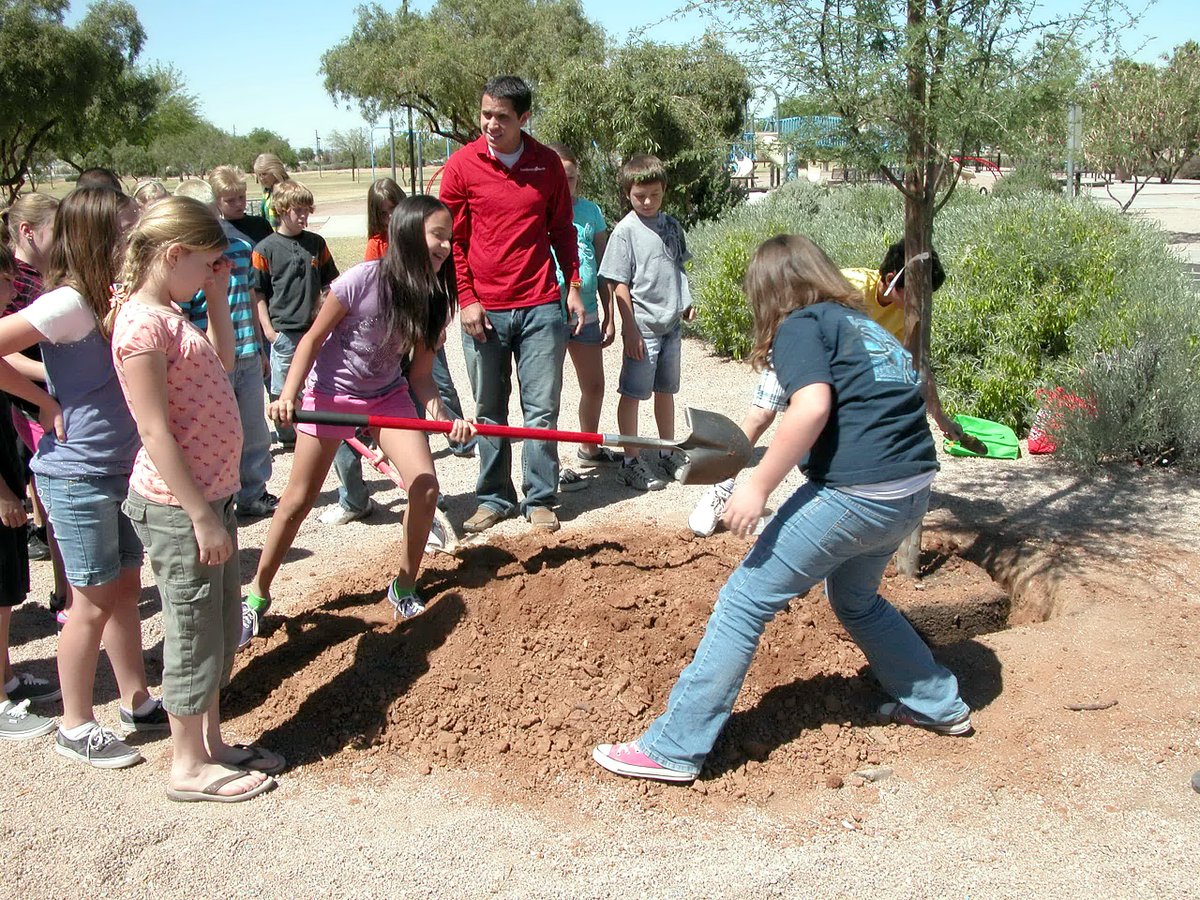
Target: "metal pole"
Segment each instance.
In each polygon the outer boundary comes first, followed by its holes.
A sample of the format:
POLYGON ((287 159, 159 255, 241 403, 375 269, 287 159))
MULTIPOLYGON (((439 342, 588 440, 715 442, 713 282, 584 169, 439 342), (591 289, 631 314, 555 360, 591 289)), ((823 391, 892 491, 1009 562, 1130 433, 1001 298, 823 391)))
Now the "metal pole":
POLYGON ((395 137, 394 114, 389 113, 389 143, 390 153, 391 175, 393 181, 397 181, 397 170, 395 156, 395 137))
POLYGON ((412 110, 411 106, 407 108, 408 112, 408 132, 409 152, 410 174, 410 182, 411 192, 415 194, 417 192, 416 177, 416 161, 413 129, 412 110))
POLYGON ((315 140, 315 151, 317 159, 317 164, 319 177, 323 178, 323 174, 321 164, 321 155, 319 131, 314 130, 315 140))
POLYGON ((419 139, 416 144, 420 187, 420 191, 423 195, 426 191, 426 186, 424 178, 423 140, 419 139))
POLYGON ((372 124, 369 131, 370 139, 370 161, 372 177, 372 184, 376 179, 376 164, 375 153, 374 134, 375 126, 372 124))

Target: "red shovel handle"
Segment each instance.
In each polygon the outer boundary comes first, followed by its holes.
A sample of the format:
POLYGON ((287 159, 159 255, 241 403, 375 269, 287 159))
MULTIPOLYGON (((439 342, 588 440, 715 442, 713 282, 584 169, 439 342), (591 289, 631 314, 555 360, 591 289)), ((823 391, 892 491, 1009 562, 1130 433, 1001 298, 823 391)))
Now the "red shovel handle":
MULTIPOLYGON (((301 423, 423 431, 430 433, 450 433, 452 422, 414 418, 381 416, 339 412, 294 410, 293 420, 301 423)), ((603 444, 606 438, 604 434, 476 423, 475 427, 479 435, 490 437, 513 438, 592 444, 603 444)))

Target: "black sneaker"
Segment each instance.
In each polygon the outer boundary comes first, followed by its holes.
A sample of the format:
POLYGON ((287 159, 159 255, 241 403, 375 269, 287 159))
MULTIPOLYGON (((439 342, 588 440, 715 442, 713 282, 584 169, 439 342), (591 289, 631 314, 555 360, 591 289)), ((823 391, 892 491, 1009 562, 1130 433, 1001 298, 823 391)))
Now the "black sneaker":
POLYGON ((257 500, 244 503, 238 502, 236 514, 240 518, 259 518, 273 515, 279 504, 279 498, 265 491, 257 500))
POLYGON ((56 681, 36 677, 28 673, 18 673, 16 677, 18 684, 15 688, 7 691, 8 698, 16 705, 24 701, 35 703, 47 702, 61 698, 61 691, 56 681))
POLYGON ((89 730, 80 738, 68 738, 60 728, 56 734, 55 751, 61 755, 87 764, 97 768, 122 768, 134 765, 142 759, 141 754, 135 749, 122 741, 111 731, 91 721, 89 730))
POLYGON ((161 700, 155 699, 151 710, 143 714, 133 713, 123 708, 119 709, 119 716, 122 727, 127 734, 134 732, 159 732, 169 730, 169 720, 161 700))
POLYGON ((44 526, 43 528, 30 528, 28 540, 28 556, 31 561, 46 561, 51 559, 51 554, 50 549, 46 541, 46 534, 44 526))

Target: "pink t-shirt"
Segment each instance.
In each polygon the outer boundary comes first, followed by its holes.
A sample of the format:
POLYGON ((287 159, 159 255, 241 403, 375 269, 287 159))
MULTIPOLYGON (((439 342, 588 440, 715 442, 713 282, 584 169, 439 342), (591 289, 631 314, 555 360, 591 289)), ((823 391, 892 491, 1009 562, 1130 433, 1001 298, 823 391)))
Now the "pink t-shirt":
MULTIPOLYGON (((140 354, 156 352, 164 355, 167 363, 168 423, 196 482, 209 503, 227 497, 240 489, 239 467, 243 437, 236 397, 215 349, 208 340, 177 308, 165 309, 130 300, 123 305, 115 320, 111 345, 116 372, 128 400, 124 369, 125 360, 140 354)), ((138 452, 130 479, 130 487, 148 500, 167 505, 180 506, 143 446, 138 452)))

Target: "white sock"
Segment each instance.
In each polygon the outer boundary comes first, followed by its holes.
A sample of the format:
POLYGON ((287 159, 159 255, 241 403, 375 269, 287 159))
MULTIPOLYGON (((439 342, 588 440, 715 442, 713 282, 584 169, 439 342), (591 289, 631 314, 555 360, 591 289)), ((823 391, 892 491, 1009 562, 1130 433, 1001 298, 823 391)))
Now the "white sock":
POLYGON ((72 740, 77 740, 87 735, 90 731, 99 725, 93 720, 71 729, 60 727, 60 730, 65 737, 72 740))
POLYGON ((18 677, 14 676, 11 680, 5 683, 4 687, 4 691, 6 695, 17 689, 21 685, 18 677))
POLYGON ((734 478, 728 478, 718 484, 715 486, 731 493, 734 488, 735 484, 734 478))
POLYGON ((661 459, 665 459, 670 457, 673 451, 667 450, 663 450, 659 449, 659 455, 661 459))
POLYGON ((624 467, 632 467, 637 461, 638 457, 636 456, 625 455, 623 458, 623 463, 622 463, 624 467))
MULTIPOLYGON (((141 716, 147 715, 154 710, 158 702, 156 699, 151 696, 135 710, 130 715, 141 716)), ((119 708, 126 713, 131 712, 123 707, 119 708)))

